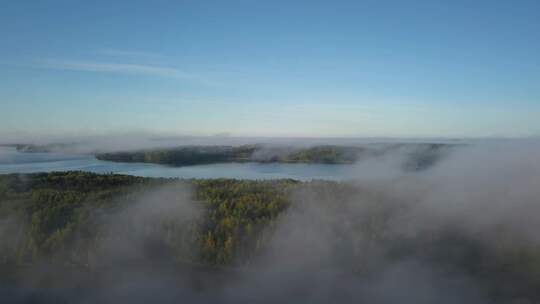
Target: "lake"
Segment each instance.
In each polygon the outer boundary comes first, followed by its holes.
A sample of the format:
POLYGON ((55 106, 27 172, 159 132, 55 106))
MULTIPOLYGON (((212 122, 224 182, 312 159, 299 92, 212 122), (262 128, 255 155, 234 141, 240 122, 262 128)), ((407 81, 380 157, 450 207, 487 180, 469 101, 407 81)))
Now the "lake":
POLYGON ((28 173, 78 170, 97 173, 115 173, 146 177, 205 178, 228 178, 257 180, 266 179, 278 179, 287 178, 306 181, 314 179, 337 180, 350 179, 353 175, 352 165, 313 164, 245 163, 228 163, 175 167, 144 163, 123 163, 98 160, 92 155, 49 153, 21 153, 10 147, 0 147, 0 174, 15 173, 28 173))

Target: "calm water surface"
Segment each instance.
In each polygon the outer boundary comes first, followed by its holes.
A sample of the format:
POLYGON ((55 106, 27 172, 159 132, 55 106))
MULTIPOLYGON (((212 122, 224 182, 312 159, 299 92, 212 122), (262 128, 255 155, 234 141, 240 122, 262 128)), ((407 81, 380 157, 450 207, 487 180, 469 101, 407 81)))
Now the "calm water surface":
POLYGON ((0 147, 0 174, 15 173, 27 173, 61 171, 79 170, 97 173, 114 173, 148 177, 208 178, 264 179, 271 179, 288 178, 300 180, 325 179, 330 180, 338 180, 349 179, 352 175, 351 165, 299 164, 284 164, 232 163, 201 165, 180 167, 172 167, 154 164, 136 163, 121 163, 97 160, 93 155, 87 155, 48 153, 21 153, 12 148, 0 147))

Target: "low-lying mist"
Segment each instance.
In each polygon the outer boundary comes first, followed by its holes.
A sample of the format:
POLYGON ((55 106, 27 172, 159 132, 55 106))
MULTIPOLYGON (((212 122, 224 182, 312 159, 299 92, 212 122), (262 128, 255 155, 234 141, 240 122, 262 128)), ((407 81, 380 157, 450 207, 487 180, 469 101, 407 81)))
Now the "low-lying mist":
POLYGON ((90 135, 83 136, 79 134, 75 136, 65 135, 43 135, 39 136, 15 133, 11 134, 0 134, 0 145, 13 144, 44 146, 54 152, 67 153, 90 154, 123 151, 128 151, 148 149, 159 149, 186 146, 237 146, 244 145, 265 144, 271 147, 287 147, 298 148, 322 145, 356 146, 370 144, 380 144, 384 145, 406 143, 461 143, 465 140, 460 140, 429 138, 412 138, 408 139, 398 138, 393 139, 387 138, 327 138, 305 137, 257 137, 213 136, 189 136, 165 134, 157 132, 132 132, 103 135, 90 135))
MULTIPOLYGON (((347 182, 316 181, 299 183, 286 192, 290 204, 264 231, 268 241, 248 263, 236 254, 228 265, 203 265, 195 258, 198 254, 197 240, 191 239, 185 229, 192 229, 205 217, 204 204, 194 199, 194 187, 189 181, 168 183, 164 186, 132 190, 132 200, 121 204, 114 213, 100 215, 101 236, 94 241, 98 244, 88 258, 92 271, 75 271, 45 263, 26 267, 23 274, 0 289, 1 302, 98 303, 102 302, 163 303, 176 302, 199 303, 274 303, 278 302, 349 303, 537 303, 540 279, 540 144, 535 140, 478 142, 453 150, 428 169, 420 171, 403 170, 404 159, 410 151, 401 148, 383 157, 362 159, 354 165, 355 179, 347 182), (52 274, 64 283, 48 285, 40 281, 52 274)), ((17 219, 9 218, 0 221, 0 237, 11 240, 0 245, 0 250, 8 250, 14 236, 10 233, 17 219)), ((65 248, 68 254, 84 245, 65 248)))
POLYGON ((540 258, 538 231, 540 227, 540 189, 534 185, 540 185, 540 146, 532 141, 520 145, 496 143, 468 147, 457 150, 430 170, 407 174, 399 170, 399 154, 378 163, 359 163, 359 180, 352 183, 354 190, 345 190, 338 197, 321 182, 315 182, 294 192, 292 198, 293 204, 280 219, 269 250, 260 260, 256 271, 247 275, 246 281, 262 298, 280 302, 297 299, 318 303, 340 302, 393 303, 481 303, 531 301, 527 296, 539 282, 540 258), (498 286, 500 295, 486 287, 491 284, 498 286), (513 282, 505 281, 504 276, 512 277, 513 282))

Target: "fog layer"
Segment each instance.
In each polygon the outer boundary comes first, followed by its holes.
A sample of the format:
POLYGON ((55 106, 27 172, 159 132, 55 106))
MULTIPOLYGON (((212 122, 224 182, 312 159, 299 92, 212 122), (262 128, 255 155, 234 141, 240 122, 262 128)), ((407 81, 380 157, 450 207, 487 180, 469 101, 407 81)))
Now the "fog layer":
MULTIPOLYGON (((130 301, 138 303, 182 301, 190 303, 222 302, 227 303, 265 303, 290 302, 329 303, 533 303, 538 299, 534 294, 539 275, 540 183, 540 144, 535 141, 477 143, 455 150, 426 171, 402 171, 401 151, 385 158, 370 159, 356 163, 357 175, 356 181, 336 184, 320 181, 301 184, 290 193, 291 205, 268 230, 271 240, 260 255, 247 265, 239 262, 228 268, 213 268, 165 263, 166 257, 153 257, 166 251, 160 249, 164 244, 154 243, 153 223, 171 222, 186 223, 200 219, 202 212, 192 201, 189 186, 181 184, 137 195, 136 203, 128 205, 113 218, 104 218, 104 235, 102 251, 96 253, 96 260, 102 268, 91 281, 84 280, 76 289, 83 292, 73 294, 73 288, 55 292, 42 299, 67 299, 71 302, 82 303, 130 301), (338 193, 332 187, 343 188, 338 193)), ((41 291, 7 288, 5 294, 10 300, 23 302, 35 298, 41 291)), ((176 248, 184 251, 186 259, 195 254, 195 248, 176 248)), ((13 222, 6 222, 0 226, 5 232, 13 222)), ((40 275, 29 269, 29 278, 40 275)), ((183 237, 179 234, 170 234, 172 238, 183 237)))

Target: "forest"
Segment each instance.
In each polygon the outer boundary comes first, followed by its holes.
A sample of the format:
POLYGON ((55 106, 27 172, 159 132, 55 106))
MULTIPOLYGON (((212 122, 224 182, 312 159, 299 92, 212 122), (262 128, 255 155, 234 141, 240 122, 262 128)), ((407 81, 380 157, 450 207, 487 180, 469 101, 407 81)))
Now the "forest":
MULTIPOLYGON (((94 275, 123 267, 140 267, 165 263, 169 268, 186 267, 221 273, 224 277, 233 276, 236 270, 249 269, 248 276, 269 270, 259 268, 261 259, 267 267, 299 270, 307 264, 314 273, 331 269, 359 278, 369 278, 393 265, 412 260, 418 261, 451 277, 458 274, 472 280, 496 304, 515 298, 535 304, 540 300, 540 247, 509 238, 503 227, 487 239, 479 239, 453 225, 445 225, 435 229, 419 229, 412 233, 404 233, 405 229, 395 229, 394 224, 415 205, 415 199, 394 197, 377 187, 359 186, 351 182, 335 182, 323 181, 301 182, 290 180, 253 181, 225 179, 195 180, 159 179, 110 174, 102 175, 80 172, 59 173, 13 174, 0 176, 0 281, 10 285, 17 280, 19 272, 43 265, 52 265, 63 274, 73 271, 94 275)), ((46 286, 52 285, 50 276, 62 274, 47 272, 46 286)), ((35 286, 45 284, 32 281, 35 286)))
POLYGON ((162 149, 101 153, 97 153, 96 157, 101 160, 121 162, 141 162, 180 166, 215 163, 236 162, 283 163, 308 163, 331 164, 352 164, 360 160, 377 157, 382 157, 400 150, 406 150, 408 157, 405 166, 409 169, 420 169, 428 167, 441 158, 456 145, 444 144, 395 144, 382 147, 374 146, 345 146, 327 145, 304 147, 257 145, 229 146, 190 146, 162 149))

